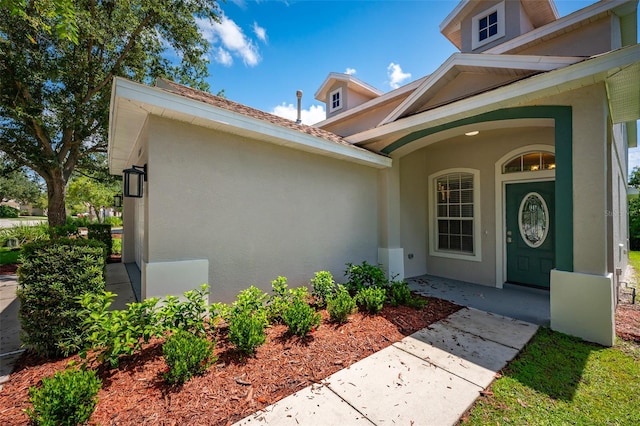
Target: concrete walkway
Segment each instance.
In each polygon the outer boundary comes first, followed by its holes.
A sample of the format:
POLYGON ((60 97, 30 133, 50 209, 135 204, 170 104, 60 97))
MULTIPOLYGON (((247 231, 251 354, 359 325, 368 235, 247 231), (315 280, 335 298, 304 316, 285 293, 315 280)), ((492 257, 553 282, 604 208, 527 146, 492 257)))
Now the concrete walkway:
POLYGON ((464 308, 445 319, 406 338, 330 376, 317 385, 310 386, 240 421, 235 425, 386 425, 390 424, 441 425, 455 424, 486 387, 493 381, 496 373, 512 360, 538 329, 537 325, 469 308, 464 308))

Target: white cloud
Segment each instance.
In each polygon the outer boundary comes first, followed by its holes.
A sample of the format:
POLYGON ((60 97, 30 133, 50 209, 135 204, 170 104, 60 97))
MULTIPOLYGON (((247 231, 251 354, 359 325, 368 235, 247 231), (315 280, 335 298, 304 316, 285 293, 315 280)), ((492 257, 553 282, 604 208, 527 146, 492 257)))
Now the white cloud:
POLYGON ((221 47, 218 47, 214 57, 217 62, 223 65, 228 67, 232 65, 233 63, 233 59, 231 55, 228 51, 221 47))
MULTIPOLYGON (((222 44, 218 49, 223 48, 227 53, 241 58, 245 65, 252 66, 256 66, 261 60, 257 47, 252 40, 246 37, 241 28, 232 20, 222 15, 219 23, 213 23, 205 19, 198 19, 198 24, 203 34, 204 38, 213 45, 222 44)), ((215 57, 221 64, 228 65, 228 60, 227 55, 221 55, 219 50, 215 57), (220 62, 221 59, 227 62, 220 62)))
MULTIPOLYGON (((326 116, 324 105, 311 105, 309 109, 301 109, 301 120, 303 124, 311 125, 319 122, 325 120, 326 116)), ((292 104, 286 104, 284 101, 282 104, 277 106, 272 109, 271 113, 278 116, 294 121, 297 119, 297 107, 292 104)))
POLYGON ((348 68, 350 67, 346 68, 345 73, 345 74, 349 75, 353 75, 357 73, 356 69, 352 68, 348 68))
POLYGON ((394 89, 400 87, 405 80, 411 78, 411 73, 404 73, 401 68, 399 64, 394 64, 396 63, 391 62, 387 68, 387 73, 389 80, 389 85, 394 89))
POLYGON ((258 39, 265 43, 267 42, 266 30, 258 25, 255 21, 253 25, 253 30, 255 34, 258 39))

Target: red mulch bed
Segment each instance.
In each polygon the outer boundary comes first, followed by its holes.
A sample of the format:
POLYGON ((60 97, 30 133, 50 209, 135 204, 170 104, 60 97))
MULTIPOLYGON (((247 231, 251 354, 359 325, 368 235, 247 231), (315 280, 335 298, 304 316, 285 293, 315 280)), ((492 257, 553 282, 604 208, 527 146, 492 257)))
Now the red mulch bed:
POLYGON ((0 275, 7 275, 16 274, 18 265, 16 264, 6 264, 4 265, 0 265, 0 275))
POLYGON ((619 303, 616 310, 616 335, 623 339, 633 341, 640 343, 640 305, 637 300, 635 305, 619 303))
MULTIPOLYGON (((429 304, 422 311, 404 307, 385 306, 380 314, 373 316, 359 313, 352 315, 348 323, 341 325, 330 324, 326 311, 322 311, 322 325, 309 336, 301 339, 287 335, 285 326, 277 325, 268 329, 267 343, 259 348, 253 357, 243 356, 235 351, 223 330, 217 330, 216 354, 220 359, 204 376, 194 378, 181 387, 168 387, 160 376, 165 369, 160 340, 154 341, 145 347, 141 354, 122 361, 119 370, 98 369, 103 384, 98 396, 99 402, 89 424, 114 425, 224 425, 231 424, 311 384, 320 382, 324 378, 459 310, 460 306, 438 299, 429 298, 429 304)), ((0 417, 3 425, 23 425, 29 421, 23 410, 29 407, 28 388, 39 384, 41 379, 63 369, 71 361, 79 362, 77 356, 56 361, 46 361, 26 353, 19 361, 9 381, 0 392, 0 417)))

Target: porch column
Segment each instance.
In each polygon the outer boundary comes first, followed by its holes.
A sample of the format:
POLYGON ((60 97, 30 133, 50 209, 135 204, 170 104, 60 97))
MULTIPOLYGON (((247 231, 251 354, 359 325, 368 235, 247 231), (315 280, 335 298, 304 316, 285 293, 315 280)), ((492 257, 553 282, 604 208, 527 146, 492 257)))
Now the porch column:
POLYGON ((382 264, 390 279, 400 280, 404 279, 404 259, 403 248, 401 247, 400 214, 400 182, 399 159, 394 159, 391 168, 380 171, 378 179, 379 193, 378 205, 379 215, 379 236, 378 263, 382 264))

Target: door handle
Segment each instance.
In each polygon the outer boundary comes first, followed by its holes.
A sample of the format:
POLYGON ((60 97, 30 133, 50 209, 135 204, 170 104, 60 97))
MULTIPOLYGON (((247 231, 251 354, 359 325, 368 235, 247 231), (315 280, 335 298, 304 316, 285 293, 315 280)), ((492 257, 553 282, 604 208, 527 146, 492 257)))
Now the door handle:
POLYGON ((512 242, 512 238, 511 237, 507 237, 507 243, 511 243, 512 242))

